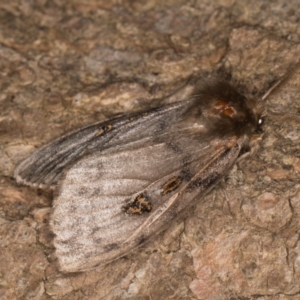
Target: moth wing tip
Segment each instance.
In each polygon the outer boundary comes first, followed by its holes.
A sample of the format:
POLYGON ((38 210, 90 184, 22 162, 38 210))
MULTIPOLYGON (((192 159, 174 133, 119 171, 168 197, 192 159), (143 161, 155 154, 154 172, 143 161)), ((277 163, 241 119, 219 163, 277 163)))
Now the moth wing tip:
POLYGON ((67 263, 64 261, 63 257, 59 257, 61 256, 57 254, 57 251, 54 251, 52 258, 53 258, 52 262, 53 262, 59 271, 65 274, 72 273, 74 273, 83 272, 73 264, 67 263))
POLYGON ((40 189, 47 189, 54 190, 55 186, 56 185, 48 185, 44 183, 41 183, 31 182, 26 179, 20 175, 16 172, 15 171, 14 176, 13 176, 18 184, 23 185, 29 186, 33 188, 40 189))
POLYGON ((66 257, 65 256, 58 253, 57 248, 54 253, 54 257, 56 261, 57 266, 60 272, 68 274, 71 273, 79 273, 92 270, 96 268, 97 267, 89 266, 87 264, 80 262, 74 260, 70 261, 65 260, 66 257))
POLYGON ((19 173, 17 169, 14 173, 14 177, 16 181, 18 184, 30 186, 35 187, 36 184, 34 183, 32 183, 28 181, 22 176, 19 173))
POLYGON ((24 169, 23 167, 24 161, 15 167, 13 176, 18 184, 29 185, 33 185, 27 180, 26 179, 26 173, 25 171, 25 176, 20 174, 24 173, 24 169))

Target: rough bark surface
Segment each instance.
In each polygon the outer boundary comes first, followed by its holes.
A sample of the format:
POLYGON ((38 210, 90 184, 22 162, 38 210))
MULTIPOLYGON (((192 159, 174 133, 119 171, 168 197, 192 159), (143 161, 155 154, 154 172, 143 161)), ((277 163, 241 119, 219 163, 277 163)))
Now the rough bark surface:
POLYGON ((300 47, 300 2, 296 0, 257 1, 235 0, 152 1, 54 0, 1 0, 0 5, 0 256, 0 299, 131 299, 136 300, 153 299, 226 299, 295 300, 300 298, 300 143, 300 71, 296 72, 279 91, 268 99, 263 141, 256 154, 238 163, 230 173, 223 188, 217 188, 189 211, 188 215, 145 246, 106 266, 89 272, 63 275, 57 268, 48 221, 52 200, 51 193, 16 185, 12 177, 15 165, 40 146, 63 133, 87 123, 105 119, 117 114, 146 108, 157 104, 159 98, 177 89, 170 101, 182 99, 185 95, 185 89, 179 89, 190 79, 216 74, 235 83, 246 96, 259 97, 299 59, 300 47))

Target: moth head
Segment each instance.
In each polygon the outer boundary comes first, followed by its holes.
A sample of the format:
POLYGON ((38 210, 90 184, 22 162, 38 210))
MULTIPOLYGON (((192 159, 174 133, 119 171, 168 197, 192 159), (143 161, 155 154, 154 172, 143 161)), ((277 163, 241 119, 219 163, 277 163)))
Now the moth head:
POLYGON ((261 122, 260 118, 255 106, 255 102, 250 99, 248 99, 240 93, 231 85, 227 82, 216 78, 213 78, 202 82, 196 90, 195 92, 196 104, 199 109, 206 118, 208 130, 221 138, 231 137, 233 136, 238 137, 246 136, 250 137, 261 122))

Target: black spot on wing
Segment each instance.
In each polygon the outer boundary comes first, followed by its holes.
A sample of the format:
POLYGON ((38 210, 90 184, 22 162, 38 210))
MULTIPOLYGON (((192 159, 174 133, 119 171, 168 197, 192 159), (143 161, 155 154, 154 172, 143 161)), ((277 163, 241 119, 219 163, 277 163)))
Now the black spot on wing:
POLYGON ((217 172, 212 172, 207 176, 199 178, 196 179, 189 184, 187 188, 187 191, 191 191, 197 188, 199 188, 202 190, 208 189, 209 188, 215 185, 217 182, 222 176, 223 175, 217 172))

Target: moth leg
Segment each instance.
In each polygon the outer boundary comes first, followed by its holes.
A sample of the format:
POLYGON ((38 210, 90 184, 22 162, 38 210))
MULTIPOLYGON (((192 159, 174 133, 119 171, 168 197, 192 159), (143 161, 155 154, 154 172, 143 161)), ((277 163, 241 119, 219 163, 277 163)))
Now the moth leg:
MULTIPOLYGON (((234 216, 234 215, 231 208, 228 195, 227 194, 226 188, 227 190, 226 180, 227 178, 225 177, 221 179, 220 184, 220 189, 222 190, 225 200, 224 202, 227 204, 227 208, 229 212, 229 213, 233 218, 234 216)), ((225 209, 224 207, 224 203, 223 205, 223 209, 225 209)))
POLYGON ((232 211, 231 206, 229 201, 229 197, 228 196, 225 188, 222 188, 222 192, 223 192, 225 198, 225 202, 227 205, 228 210, 231 216, 234 217, 234 213, 232 211))
POLYGON ((252 138, 251 136, 251 140, 249 143, 249 151, 247 151, 243 153, 237 158, 236 163, 238 163, 245 159, 246 158, 250 156, 250 157, 256 154, 260 148, 260 143, 262 139, 263 135, 264 134, 253 134, 252 138))

